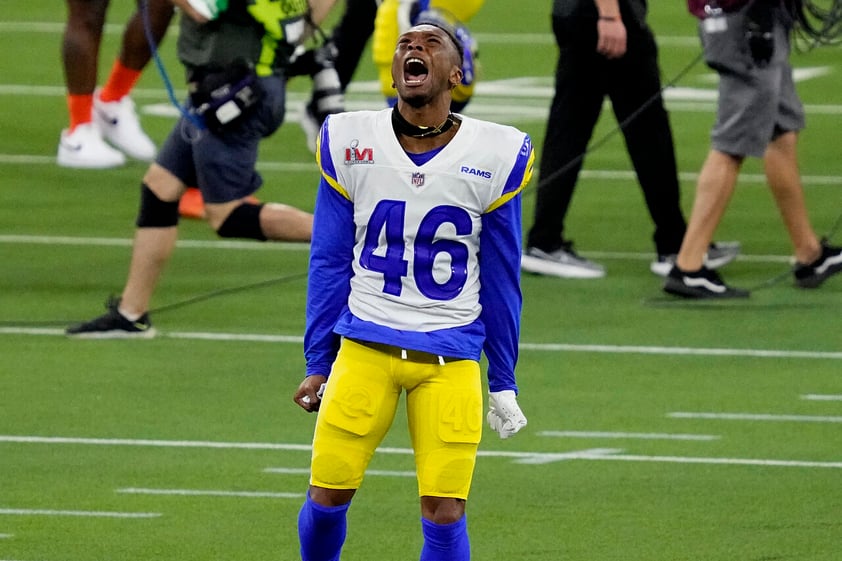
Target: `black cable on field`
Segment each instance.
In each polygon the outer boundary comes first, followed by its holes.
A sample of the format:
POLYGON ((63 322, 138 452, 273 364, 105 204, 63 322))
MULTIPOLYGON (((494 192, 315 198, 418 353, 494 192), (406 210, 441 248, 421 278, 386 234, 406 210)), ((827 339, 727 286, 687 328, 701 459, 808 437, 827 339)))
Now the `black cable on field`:
POLYGON ((167 312, 200 302, 226 295, 234 294, 246 291, 307 278, 308 272, 301 272, 253 283, 220 289, 209 292, 169 304, 148 310, 150 314, 159 314, 167 312))
MULTIPOLYGON (((156 315, 208 300, 220 297, 303 279, 307 278, 307 272, 301 272, 252 283, 214 290, 155 308, 150 309, 148 313, 156 315)), ((81 322, 86 320, 56 320, 34 321, 13 321, 5 320, 0 322, 0 327, 34 328, 41 327, 64 327, 81 322)))

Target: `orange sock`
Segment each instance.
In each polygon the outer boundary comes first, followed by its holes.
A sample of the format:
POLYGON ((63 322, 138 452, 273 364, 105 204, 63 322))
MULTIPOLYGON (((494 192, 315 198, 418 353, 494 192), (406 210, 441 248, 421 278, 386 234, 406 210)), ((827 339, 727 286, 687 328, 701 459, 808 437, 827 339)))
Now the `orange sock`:
POLYGON ((67 102, 70 120, 69 129, 71 133, 79 125, 92 122, 93 94, 67 94, 67 102))
POLYGON ((118 58, 112 66, 111 72, 107 81, 100 91, 99 96, 102 101, 107 102, 117 101, 128 95, 142 74, 142 71, 129 68, 123 65, 118 58))

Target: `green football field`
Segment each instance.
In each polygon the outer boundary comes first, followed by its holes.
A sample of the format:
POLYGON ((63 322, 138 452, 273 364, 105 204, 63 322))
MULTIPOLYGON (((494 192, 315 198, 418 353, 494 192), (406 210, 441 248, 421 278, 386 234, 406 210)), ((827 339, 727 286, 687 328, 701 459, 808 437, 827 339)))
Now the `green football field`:
MULTIPOLYGON (((55 166, 56 143, 67 119, 59 51, 66 7, 58 0, 1 1, 0 27, 0 416, 0 561, 295 561, 298 557, 296 518, 304 494, 314 418, 290 400, 304 372, 302 345, 307 246, 218 241, 205 223, 182 220, 180 243, 153 300, 152 318, 160 337, 143 341, 77 341, 63 337, 64 326, 102 313, 104 300, 124 286, 143 163, 106 171, 72 170, 55 166)), ((489 429, 484 434, 467 513, 474 559, 500 561, 838 561, 842 554, 842 277, 812 292, 794 288, 789 273, 791 249, 757 161, 748 161, 716 239, 742 241, 744 253, 722 273, 732 285, 756 289, 747 301, 685 303, 667 297, 650 269, 652 227, 610 107, 605 105, 568 220, 568 232, 584 255, 607 265, 606 279, 572 280, 524 276, 519 399, 530 424, 513 439, 502 441, 489 429)), ((470 26, 480 43, 481 77, 468 114, 517 126, 530 133, 540 154, 556 56, 549 25, 549 2, 489 0, 470 26)), ((414 560, 420 552, 420 516, 404 412, 400 413, 352 506, 343 561, 414 560)), ((809 123, 800 140, 800 164, 816 232, 842 244, 842 68, 839 48, 824 48, 792 56, 809 123)), ((698 61, 699 43, 683 2, 650 1, 665 83, 678 79, 667 91, 687 213, 692 203, 695 177, 706 154, 715 101, 715 77, 698 61)), ((296 120, 309 83, 301 77, 291 83, 286 125, 262 146, 259 168, 266 182, 258 197, 312 210, 318 173, 296 120)), ((159 71, 150 65, 134 95, 148 133, 160 144, 175 120, 159 71)), ((347 97, 351 109, 382 107, 372 62, 366 53, 347 97)), ((112 2, 99 73, 104 78, 118 49, 121 30, 134 2, 112 2)), ((161 57, 179 95, 184 95, 173 30, 161 47, 161 57)), ((530 224, 537 176, 524 195, 524 227, 530 224)))

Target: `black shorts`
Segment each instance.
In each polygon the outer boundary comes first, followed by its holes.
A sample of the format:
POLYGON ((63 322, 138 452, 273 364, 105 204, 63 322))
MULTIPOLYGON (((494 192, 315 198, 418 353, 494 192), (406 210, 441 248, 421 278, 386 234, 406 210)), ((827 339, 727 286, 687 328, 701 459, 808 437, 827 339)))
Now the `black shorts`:
POLYGON ((180 117, 158 154, 156 162, 180 179, 186 186, 199 188, 206 203, 225 203, 246 197, 254 193, 262 184, 262 179, 256 169, 260 141, 277 130, 283 122, 285 110, 285 79, 281 76, 260 77, 260 82, 265 94, 257 106, 240 121, 219 133, 199 129, 193 121, 184 116, 180 117))

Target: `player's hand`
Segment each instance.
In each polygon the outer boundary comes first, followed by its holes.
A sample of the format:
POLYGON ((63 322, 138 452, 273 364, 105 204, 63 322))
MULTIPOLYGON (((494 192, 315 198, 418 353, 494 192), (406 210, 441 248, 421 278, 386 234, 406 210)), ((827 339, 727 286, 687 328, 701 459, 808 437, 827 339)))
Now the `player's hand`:
POLYGON ((598 33, 597 52, 610 59, 620 58, 625 55, 627 48, 627 32, 624 24, 621 18, 617 15, 615 20, 598 20, 597 29, 598 33))
POLYGON ((487 415, 487 420, 491 428, 498 433, 501 439, 505 439, 515 434, 527 425, 527 420, 520 408, 518 404, 515 392, 511 390, 505 390, 497 392, 489 392, 489 411, 487 415))
POLYGON ((318 411, 325 388, 327 377, 322 375, 309 375, 302 381, 294 395, 293 399, 295 403, 308 412, 313 412, 318 411))

